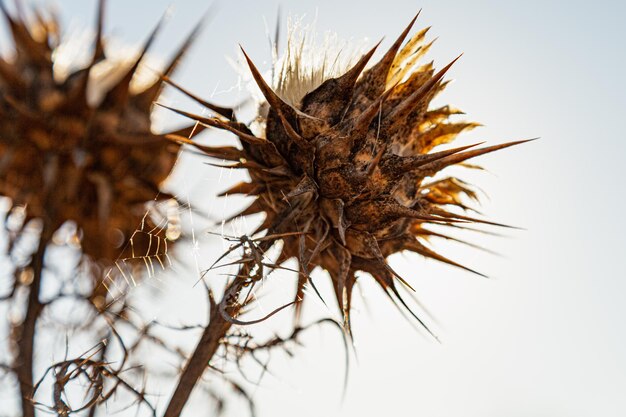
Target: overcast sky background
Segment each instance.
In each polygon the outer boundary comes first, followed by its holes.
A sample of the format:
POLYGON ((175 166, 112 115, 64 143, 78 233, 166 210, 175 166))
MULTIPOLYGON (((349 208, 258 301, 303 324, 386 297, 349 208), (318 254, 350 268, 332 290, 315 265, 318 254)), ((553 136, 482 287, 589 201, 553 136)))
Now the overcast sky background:
MULTIPOLYGON (((393 265, 417 290, 417 295, 436 319, 429 321, 442 341, 441 345, 413 328, 372 283, 363 282, 353 318, 358 364, 352 356, 348 389, 342 400, 344 357, 342 341, 334 329, 313 330, 305 335, 294 359, 277 354, 270 365, 272 371, 253 392, 260 416, 364 416, 368 415, 479 416, 626 416, 626 318, 624 258, 624 158, 626 151, 623 123, 626 109, 625 1, 587 1, 392 1, 252 0, 222 2, 175 78, 195 92, 220 104, 234 104, 247 94, 237 88, 238 76, 225 57, 236 58, 237 43, 242 44, 261 69, 269 69, 270 58, 264 20, 273 28, 279 3, 285 29, 287 14, 317 16, 318 31, 335 30, 342 39, 363 40, 372 45, 384 36, 383 52, 397 36, 420 7, 423 11, 415 27, 432 26, 430 36, 439 38, 429 54, 439 68, 461 52, 465 53, 447 76, 455 80, 438 100, 463 109, 469 119, 486 125, 459 138, 458 146, 482 139, 491 144, 540 136, 541 140, 479 159, 489 172, 462 174, 490 194, 481 209, 489 218, 523 227, 526 231, 505 231, 506 239, 464 235, 503 254, 499 257, 436 241, 440 251, 490 276, 489 280, 416 256, 394 256, 393 265)), ((152 53, 167 59, 210 3, 203 0, 109 0, 106 31, 127 44, 141 42, 166 8, 172 4, 171 16, 152 53)), ((194 158, 183 158, 172 186, 181 194, 214 215, 237 210, 237 203, 212 199, 235 180, 194 158)), ((202 321, 205 307, 201 294, 191 287, 195 279, 192 268, 185 274, 170 274, 149 286, 162 288, 163 296, 153 304, 155 317, 165 317, 174 309, 193 324, 202 321)), ((65 23, 84 28, 92 26, 95 1, 56 0, 65 23)), ((291 297, 293 278, 284 274, 268 285, 267 309, 291 297)), ((197 229, 200 267, 210 265, 208 254, 222 249, 222 243, 197 229)), ((292 315, 283 313, 256 331, 286 330, 292 315)), ((330 314, 318 301, 306 304, 304 321, 330 314)), ((200 109, 170 93, 166 101, 196 111, 200 109)), ((161 112, 164 125, 183 121, 161 112)), ((242 406, 233 405, 226 415, 241 415, 242 406)), ((198 412, 206 407, 198 397, 192 406, 198 412)))

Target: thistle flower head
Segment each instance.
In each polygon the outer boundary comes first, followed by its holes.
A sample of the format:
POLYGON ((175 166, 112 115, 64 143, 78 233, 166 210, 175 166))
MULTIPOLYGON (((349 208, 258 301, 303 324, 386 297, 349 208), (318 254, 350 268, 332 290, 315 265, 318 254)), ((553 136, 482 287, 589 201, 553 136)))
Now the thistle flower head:
POLYGON ((477 124, 451 121, 452 117, 462 112, 449 106, 432 108, 429 103, 445 87, 444 76, 455 60, 438 71, 430 64, 421 64, 420 60, 432 45, 426 41, 427 28, 409 36, 414 19, 377 63, 370 63, 378 45, 362 56, 342 74, 304 85, 300 97, 294 97, 294 86, 286 90, 285 85, 302 79, 301 73, 326 74, 318 68, 296 69, 299 59, 284 58, 282 67, 276 68, 279 79, 273 90, 248 56, 244 54, 251 73, 269 105, 269 110, 264 118, 265 133, 257 136, 231 113, 219 112, 213 119, 175 110, 205 125, 229 131, 240 137, 241 147, 200 147, 207 155, 234 162, 230 167, 248 170, 250 181, 240 183, 222 193, 254 196, 255 200, 237 216, 265 213, 265 219, 254 233, 266 233, 260 249, 268 248, 279 240, 284 242, 275 266, 293 258, 299 261, 300 274, 295 293, 298 310, 313 269, 322 268, 328 272, 332 280, 336 298, 348 329, 352 294, 358 271, 368 272, 391 298, 406 306, 397 289, 397 282, 409 286, 389 265, 386 259, 392 254, 407 250, 462 268, 469 269, 430 249, 424 242, 431 236, 446 236, 429 229, 430 225, 455 227, 460 223, 477 222, 494 224, 462 214, 465 198, 475 199, 476 195, 471 186, 453 176, 432 180, 433 176, 451 165, 459 164, 471 158, 520 143, 514 142, 477 149, 470 146, 434 151, 437 146, 451 142, 460 132, 473 128, 477 124))
MULTIPOLYGON (((179 146, 152 132, 150 119, 153 102, 160 94, 164 80, 159 78, 137 93, 131 90, 131 82, 156 35, 160 25, 150 34, 139 55, 124 65, 104 65, 107 61, 103 36, 104 1, 100 0, 94 49, 85 67, 60 76, 58 72, 62 66, 54 66, 62 48, 57 20, 52 17, 46 18, 37 10, 32 11, 34 18, 28 21, 22 10, 13 15, 0 1, 0 7, 15 42, 12 55, 0 59, 0 194, 10 198, 14 207, 26 207, 25 225, 31 219, 42 219, 51 234, 69 220, 76 222, 82 253, 97 261, 106 260, 109 265, 120 255, 121 248, 132 242, 134 253, 151 257, 160 243, 161 251, 167 237, 134 233, 140 228, 147 231, 158 226, 150 216, 146 216, 146 203, 173 198, 159 190, 159 185, 168 176, 176 161, 179 146), (100 91, 100 98, 94 101, 89 96, 90 87, 100 91)), ((165 69, 165 75, 171 74, 197 32, 197 27, 165 69)), ((190 136, 193 126, 174 132, 190 136)))

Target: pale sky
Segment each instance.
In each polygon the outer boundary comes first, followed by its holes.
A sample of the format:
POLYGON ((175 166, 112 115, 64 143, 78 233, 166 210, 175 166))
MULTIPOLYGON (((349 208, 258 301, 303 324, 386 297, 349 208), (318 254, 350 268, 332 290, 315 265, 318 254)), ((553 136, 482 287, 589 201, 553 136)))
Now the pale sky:
MULTIPOLYGON (((269 50, 264 21, 273 30, 280 3, 284 33, 288 14, 316 18, 318 31, 333 30, 342 38, 373 44, 384 36, 383 51, 402 30, 418 9, 423 8, 415 27, 432 26, 430 36, 439 38, 428 55, 438 67, 464 52, 447 77, 455 80, 438 100, 465 110, 468 119, 486 125, 457 139, 459 145, 485 140, 490 144, 535 137, 541 140, 475 160, 488 169, 486 173, 459 173, 488 193, 481 210, 491 219, 523 227, 522 231, 504 231, 506 238, 464 235, 504 255, 499 257, 444 242, 435 242, 439 251, 490 276, 489 280, 414 255, 393 258, 393 266, 416 288, 418 297, 432 315, 431 323, 442 344, 413 328, 374 284, 363 278, 363 297, 357 296, 353 320, 356 356, 351 352, 350 377, 343 400, 344 349, 336 329, 310 330, 293 358, 279 354, 272 357, 269 374, 253 390, 259 416, 354 416, 403 415, 484 417, 567 416, 626 416, 626 302, 626 279, 620 259, 624 256, 626 223, 619 208, 626 202, 622 161, 626 153, 622 118, 626 115, 625 2, 619 1, 401 1, 246 0, 222 2, 175 78, 189 89, 219 104, 235 104, 247 93, 237 88, 238 75, 226 58, 236 58, 237 43, 243 45, 261 69, 269 69, 269 50)), ((166 59, 210 3, 203 0, 109 0, 107 32, 129 45, 141 41, 170 4, 171 16, 152 53, 166 59)), ((240 202, 215 200, 214 195, 236 180, 198 159, 183 158, 172 186, 177 192, 216 216, 236 210, 240 202)), ((173 310, 192 323, 203 322, 205 309, 201 293, 193 285, 195 274, 192 267, 149 284, 165 293, 151 305, 156 317, 169 317, 173 310)), ((96 1, 56 0, 65 22, 76 27, 91 27, 96 1)), ((279 275, 262 292, 273 293, 262 300, 267 310, 291 296, 293 276, 279 275)), ((200 254, 192 261, 205 268, 223 245, 197 226, 200 254)), ((288 329, 292 314, 284 312, 252 331, 261 335, 288 329)), ((305 322, 333 313, 312 298, 305 308, 305 322)), ((234 396, 226 416, 241 416, 246 407, 234 396)), ((206 407, 198 397, 185 415, 199 415, 206 407)), ((172 93, 167 102, 200 110, 172 93)), ((161 112, 165 124, 184 121, 161 112)), ((136 294, 154 294, 141 287, 136 294)))

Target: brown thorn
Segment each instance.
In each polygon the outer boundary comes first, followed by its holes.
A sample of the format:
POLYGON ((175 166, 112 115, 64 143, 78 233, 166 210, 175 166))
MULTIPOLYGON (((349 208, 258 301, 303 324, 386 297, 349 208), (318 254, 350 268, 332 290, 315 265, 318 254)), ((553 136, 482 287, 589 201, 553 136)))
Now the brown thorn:
POLYGON ((491 236, 501 238, 510 238, 511 236, 486 230, 477 229, 469 227, 463 225, 450 223, 444 226, 449 227, 465 231, 483 234, 489 236, 491 236))
POLYGON ((372 68, 372 71, 380 72, 384 72, 386 77, 387 73, 392 65, 393 61, 401 46, 403 42, 412 28, 415 22, 421 13, 421 8, 404 30, 396 40, 380 61, 372 68))
POLYGON ((485 278, 488 278, 488 276, 474 270, 456 262, 451 260, 428 248, 422 244, 415 238, 411 237, 413 241, 412 244, 407 247, 408 250, 415 252, 429 258, 431 258, 439 261, 465 270, 485 278))
POLYGON ((243 132, 232 126, 227 122, 225 122, 216 118, 207 118, 202 116, 176 109, 170 107, 157 102, 156 105, 167 109, 186 117, 193 119, 202 124, 226 130, 238 136, 241 140, 252 145, 268 144, 268 142, 264 139, 243 132))
POLYGON ((402 43, 412 28, 414 24, 419 16, 422 10, 421 8, 409 23, 405 29, 397 39, 392 46, 388 52, 388 54, 393 51, 393 56, 395 57, 402 43))
POLYGON ((183 136, 189 139, 194 137, 205 129, 205 126, 196 122, 188 126, 171 131, 163 135, 183 136))
POLYGON ((0 10, 8 21, 10 22, 13 20, 10 15, 5 5, 3 0, 0 0, 0 10))
POLYGON ((479 223, 511 229, 524 230, 521 228, 517 227, 499 223, 495 222, 492 222, 471 217, 457 214, 451 213, 439 208, 431 208, 430 210, 433 214, 444 217, 450 219, 459 219, 468 222, 479 223))
POLYGON ((461 54, 438 72, 430 79, 395 108, 393 109, 387 117, 387 120, 391 121, 390 126, 395 125, 394 121, 406 117, 412 110, 435 86, 443 77, 445 74, 462 55, 461 54))
POLYGON ((198 144, 187 137, 173 134, 165 134, 164 139, 180 144, 185 144, 190 145, 198 149, 201 153, 203 155, 231 161, 240 161, 242 155, 240 150, 234 147, 212 147, 198 144))
POLYGON ((106 0, 98 0, 98 9, 96 21, 96 35, 94 52, 91 66, 105 59, 104 45, 103 43, 104 17, 105 8, 106 0))
POLYGON ((413 317, 417 320, 422 327, 438 342, 441 343, 437 335, 431 331, 431 330, 408 305, 401 296, 398 291, 396 287, 392 285, 390 288, 393 293, 400 302, 409 313, 413 317))
POLYGON ((357 63, 349 70, 343 75, 337 78, 337 79, 341 84, 345 84, 351 86, 355 84, 358 78, 373 55, 382 42, 382 38, 377 44, 361 57, 357 63))
POLYGON ((386 144, 384 144, 372 160, 368 166, 366 173, 367 176, 371 176, 374 171, 379 164, 385 151, 386 151, 386 144))
POLYGON ((382 94, 373 102, 358 116, 354 120, 352 129, 351 136, 355 135, 364 134, 368 131, 370 125, 377 114, 382 110, 381 106, 384 101, 388 98, 397 84, 387 90, 382 94))
POLYGON ((205 13, 192 30, 169 63, 163 71, 163 75, 158 79, 149 87, 139 94, 136 97, 142 107, 149 109, 160 94, 163 87, 164 77, 168 77, 171 76, 184 56, 197 38, 201 30, 204 26, 206 24, 207 18, 212 8, 210 7, 205 13))
POLYGON ((295 131, 291 124, 292 123, 289 123, 282 111, 277 111, 277 113, 281 121, 281 123, 286 132, 291 139, 295 142, 299 144, 303 144, 305 141, 303 137, 295 131))
POLYGON ((250 196, 255 194, 261 187, 254 183, 242 181, 233 186, 226 190, 218 194, 217 193, 217 197, 223 197, 227 195, 238 194, 242 194, 250 196))
POLYGON ((495 256, 502 257, 502 254, 484 247, 461 239, 441 233, 433 231, 428 229, 422 228, 423 234, 430 236, 438 237, 443 239, 448 240, 462 244, 471 247, 475 249, 480 250, 495 256))
POLYGON ((270 106, 276 111, 287 134, 298 144, 303 147, 308 147, 304 142, 304 140, 294 128, 289 119, 298 116, 310 119, 315 119, 310 116, 297 110, 281 99, 271 88, 265 81, 259 71, 246 53, 242 46, 240 44, 240 48, 247 62, 253 76, 259 88, 270 106))
POLYGON ((308 175, 304 174, 301 179, 298 183, 288 194, 283 197, 283 200, 287 201, 292 198, 300 195, 308 193, 312 193, 317 194, 317 187, 315 183, 308 175))
POLYGON ((181 46, 172 60, 163 73, 166 76, 170 76, 176 68, 181 59, 191 46, 207 23, 209 19, 212 15, 214 10, 214 5, 212 4, 205 12, 198 22, 187 37, 181 46))
POLYGON ((230 108, 227 108, 215 105, 208 102, 195 95, 172 80, 166 75, 162 76, 163 81, 173 87, 177 90, 198 103, 221 116, 222 116, 229 120, 234 120, 234 110, 230 108))
POLYGON ((420 155, 412 157, 402 157, 401 161, 401 165, 398 170, 399 173, 403 175, 405 173, 414 170, 427 164, 435 162, 473 147, 480 145, 485 142, 481 142, 451 149, 428 154, 420 155))
POLYGON ((515 141, 483 148, 461 153, 457 153, 434 161, 422 166, 425 175, 436 172, 448 166, 463 162, 468 159, 483 155, 489 153, 509 147, 536 140, 539 138, 534 138, 532 139, 515 141))
POLYGON ((159 21, 144 44, 140 54, 134 63, 118 83, 111 89, 107 93, 103 101, 102 106, 107 107, 119 107, 123 106, 128 98, 130 83, 139 65, 143 59, 146 53, 154 41, 164 22, 167 14, 164 14, 159 21))
POLYGON ((281 112, 285 118, 296 112, 294 108, 282 100, 271 88, 265 81, 261 74, 240 44, 240 48, 246 60, 255 81, 269 104, 280 116, 281 112))

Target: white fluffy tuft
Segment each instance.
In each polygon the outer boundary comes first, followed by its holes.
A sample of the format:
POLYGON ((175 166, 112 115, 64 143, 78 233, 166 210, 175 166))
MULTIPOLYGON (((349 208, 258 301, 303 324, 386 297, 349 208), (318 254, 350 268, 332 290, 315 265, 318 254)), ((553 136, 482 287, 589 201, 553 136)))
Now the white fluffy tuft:
POLYGON ((278 94, 288 103, 297 107, 304 96, 319 86, 328 79, 342 75, 358 60, 364 49, 365 41, 353 43, 340 39, 336 33, 324 32, 321 42, 318 40, 315 22, 306 25, 301 18, 290 18, 288 22, 288 29, 286 47, 282 55, 278 59, 274 66, 273 86, 278 94))

